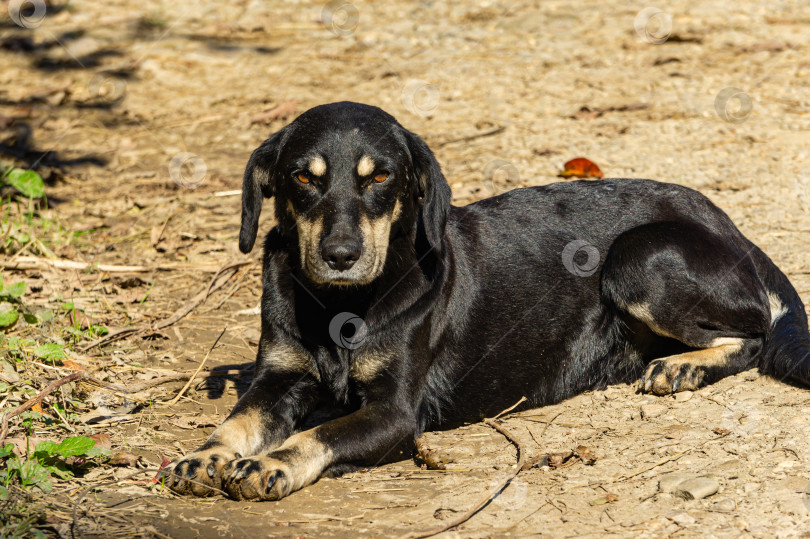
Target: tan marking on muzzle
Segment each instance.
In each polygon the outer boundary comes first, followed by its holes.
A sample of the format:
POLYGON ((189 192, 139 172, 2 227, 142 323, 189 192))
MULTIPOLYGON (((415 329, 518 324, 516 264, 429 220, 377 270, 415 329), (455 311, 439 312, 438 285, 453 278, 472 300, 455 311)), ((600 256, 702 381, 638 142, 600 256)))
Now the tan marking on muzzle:
POLYGON ((375 256, 374 265, 371 274, 375 277, 381 273, 387 257, 386 257, 392 224, 397 220, 401 213, 401 205, 399 200, 396 200, 391 215, 383 216, 374 220, 369 220, 365 215, 361 221, 361 228, 365 237, 372 239, 375 256))
POLYGON ((375 169, 375 163, 369 156, 365 155, 360 158, 357 167, 357 171, 359 176, 364 177, 371 175, 375 169))
POLYGON ((323 229, 323 217, 314 220, 310 220, 303 218, 299 218, 296 223, 298 231, 300 257, 300 261, 303 268, 308 268, 310 265, 308 261, 310 257, 318 256, 319 247, 321 234, 323 229))
POLYGON ((325 160, 320 156, 315 156, 310 159, 308 164, 308 168, 311 173, 316 176, 323 176, 326 172, 327 166, 325 160))

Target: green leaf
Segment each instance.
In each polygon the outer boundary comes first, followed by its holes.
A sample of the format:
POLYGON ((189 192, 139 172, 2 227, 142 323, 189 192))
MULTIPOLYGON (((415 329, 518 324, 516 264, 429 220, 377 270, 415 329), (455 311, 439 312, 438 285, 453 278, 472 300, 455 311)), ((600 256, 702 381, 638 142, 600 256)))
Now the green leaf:
POLYGON ((76 437, 70 437, 63 440, 56 449, 56 454, 63 456, 70 456, 81 455, 95 446, 95 440, 88 437, 78 436, 76 437))
POLYGON ((4 179, 4 182, 12 186, 24 195, 30 198, 40 198, 44 196, 44 182, 39 174, 32 170, 26 170, 15 168, 10 171, 4 179))
POLYGON ((35 458, 42 459, 55 455, 57 451, 59 444, 51 441, 45 440, 46 441, 39 442, 35 448, 34 455, 35 458))
POLYGON ((9 497, 9 493, 6 487, 0 485, 0 501, 4 501, 8 499, 9 497))
POLYGON ((0 448, 0 458, 5 458, 13 454, 13 451, 14 445, 10 443, 9 443, 4 446, 5 447, 0 448))
POLYGON ((23 317, 27 323, 32 325, 35 324, 39 323, 39 321, 37 317, 33 314, 32 313, 24 312, 23 317))
POLYGON ((19 469, 19 475, 23 487, 29 486, 36 486, 44 492, 50 492, 53 486, 49 479, 48 471, 35 460, 29 458, 19 469))
POLYGON ((66 353, 63 346, 53 343, 46 343, 35 348, 33 352, 38 358, 53 361, 61 360, 67 357, 66 353))
POLYGON ((38 312, 37 311, 36 316, 40 323, 44 323, 54 319, 55 316, 53 312, 45 310, 42 310, 38 312))
POLYGON ((85 452, 85 456, 88 458, 93 458, 99 456, 111 456, 111 451, 107 449, 94 447, 85 452))
POLYGON ((8 303, 0 303, 0 329, 4 329, 13 326, 16 322, 18 318, 18 313, 14 306, 8 303))
POLYGON ((24 293, 26 289, 26 282, 22 281, 7 287, 3 289, 3 294, 16 298, 21 297, 24 293))
POLYGON ((58 477, 63 480, 68 480, 74 477, 73 473, 65 462, 61 461, 58 461, 51 464, 46 465, 45 467, 51 475, 54 475, 58 477))

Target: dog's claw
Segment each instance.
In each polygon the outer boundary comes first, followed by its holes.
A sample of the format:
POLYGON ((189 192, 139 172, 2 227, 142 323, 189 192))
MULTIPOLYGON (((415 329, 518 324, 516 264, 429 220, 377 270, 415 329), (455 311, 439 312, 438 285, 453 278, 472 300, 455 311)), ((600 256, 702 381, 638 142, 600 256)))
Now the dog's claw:
POLYGON ((208 477, 213 478, 216 470, 214 464, 209 464, 207 468, 208 477))
POLYGON ((272 488, 276 481, 279 476, 278 472, 274 472, 269 476, 265 491, 268 495, 270 493, 272 488))
POLYGON ((647 379, 644 383, 644 391, 648 393, 652 386, 652 381, 651 379, 647 379))
POLYGON ((677 391, 677 389, 680 384, 680 377, 676 377, 672 384, 672 391, 673 393, 677 391))

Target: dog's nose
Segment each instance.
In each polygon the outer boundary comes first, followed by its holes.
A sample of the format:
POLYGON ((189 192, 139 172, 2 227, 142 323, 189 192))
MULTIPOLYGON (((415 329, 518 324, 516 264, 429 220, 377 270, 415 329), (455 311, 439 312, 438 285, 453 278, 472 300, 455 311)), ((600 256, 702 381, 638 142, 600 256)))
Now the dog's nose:
POLYGON ((359 240, 355 238, 336 236, 325 238, 321 246, 321 255, 323 259, 331 269, 342 271, 350 269, 360 257, 362 253, 362 246, 359 240))

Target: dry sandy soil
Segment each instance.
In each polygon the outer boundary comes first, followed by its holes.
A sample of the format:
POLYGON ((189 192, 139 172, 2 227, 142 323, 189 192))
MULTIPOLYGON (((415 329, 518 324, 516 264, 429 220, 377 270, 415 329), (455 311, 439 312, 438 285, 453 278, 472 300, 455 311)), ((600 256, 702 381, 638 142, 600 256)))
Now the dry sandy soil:
MULTIPOLYGON (((454 203, 463 204, 516 186, 552 183, 568 158, 588 156, 610 177, 646 177, 674 181, 703 191, 784 269, 807 303, 810 291, 810 5, 806 1, 679 1, 658 5, 666 11, 645 22, 644 2, 536 1, 322 3, 306 1, 167 2, 116 0, 49 5, 47 17, 23 29, 6 19, 1 28, 0 113, 4 159, 37 164, 49 183, 50 216, 73 231, 89 231, 82 242, 58 250, 60 258, 96 263, 144 265, 154 269, 136 274, 55 270, 4 271, 35 285, 31 302, 71 297, 95 322, 113 328, 156 323, 207 287, 217 267, 247 259, 226 284, 176 324, 75 353, 109 382, 131 384, 173 371, 195 369, 224 327, 228 328, 204 368, 248 369, 255 353, 259 317, 239 312, 258 304, 260 272, 258 251, 246 259, 237 250, 240 198, 223 192, 240 188, 241 173, 252 148, 303 110, 326 101, 353 100, 378 105, 428 140, 454 189, 454 203)), ((502 425, 528 447, 529 457, 587 446, 598 458, 592 466, 573 458, 559 467, 536 467, 523 472, 488 506, 444 537, 526 536, 753 537, 810 537, 810 393, 750 371, 698 391, 665 398, 640 395, 629 385, 588 393, 558 404, 505 417, 502 425), (688 501, 659 490, 659 479, 672 472, 710 477, 720 485, 716 495, 688 501)), ((85 536, 221 537, 226 536, 321 537, 387 536, 431 529, 469 509, 516 465, 516 448, 490 426, 475 424, 451 431, 427 433, 428 442, 450 462, 445 471, 425 470, 408 460, 320 482, 277 503, 241 503, 221 498, 186 500, 136 482, 153 476, 151 472, 102 488, 79 505, 79 532, 85 536)), ((183 383, 165 384, 133 397, 87 390, 87 431, 110 433, 115 450, 130 449, 150 468, 195 448, 224 419, 250 374, 210 377, 194 384, 176 405, 167 404, 183 383)), ((88 485, 127 477, 135 470, 100 467, 82 479, 88 485)), ((77 490, 63 485, 57 494, 75 502, 77 490)), ((66 517, 53 516, 56 528, 67 531, 66 517)), ((271 211, 264 213, 263 230, 273 226, 271 211)))

